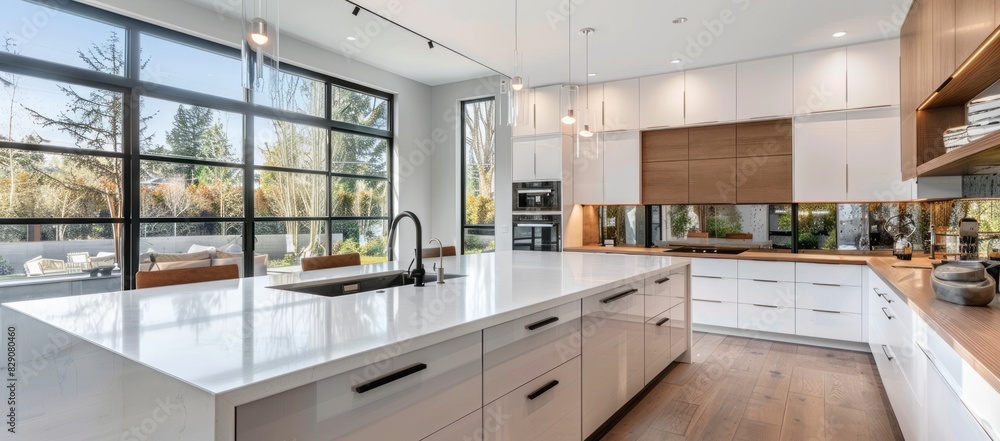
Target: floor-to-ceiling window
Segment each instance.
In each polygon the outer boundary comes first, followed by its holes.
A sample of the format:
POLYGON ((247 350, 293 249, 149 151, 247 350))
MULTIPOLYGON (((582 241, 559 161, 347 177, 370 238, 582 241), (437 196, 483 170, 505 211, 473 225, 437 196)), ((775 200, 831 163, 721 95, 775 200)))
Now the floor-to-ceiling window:
POLYGON ((495 251, 495 161, 496 103, 493 97, 461 102, 462 114, 462 245, 463 254, 471 254, 495 251))
POLYGON ((0 116, 0 280, 3 284, 54 276, 67 277, 100 268, 120 268, 125 287, 131 286, 131 274, 158 264, 150 255, 187 254, 209 250, 215 263, 239 263, 247 276, 273 268, 297 265, 302 257, 357 250, 367 263, 384 259, 386 224, 391 215, 392 95, 284 64, 275 80, 256 92, 242 89, 240 51, 75 3, 51 5, 21 0, 0 0, 0 116))

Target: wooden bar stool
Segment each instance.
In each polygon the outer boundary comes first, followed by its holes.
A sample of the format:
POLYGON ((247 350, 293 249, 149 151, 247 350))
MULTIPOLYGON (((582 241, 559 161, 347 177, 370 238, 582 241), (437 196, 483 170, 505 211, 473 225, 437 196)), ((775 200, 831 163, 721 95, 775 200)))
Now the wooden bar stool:
POLYGON ((421 255, 424 259, 441 257, 456 256, 457 254, 457 250, 455 246, 446 246, 441 248, 437 247, 425 248, 422 251, 421 255))
POLYGON ((147 288, 213 281, 235 279, 239 279, 239 267, 235 264, 231 265, 227 265, 193 268, 152 271, 141 271, 136 274, 136 288, 147 288))
POLYGON ((328 256, 307 257, 301 260, 302 271, 308 271, 344 267, 361 265, 360 253, 348 253, 328 256))

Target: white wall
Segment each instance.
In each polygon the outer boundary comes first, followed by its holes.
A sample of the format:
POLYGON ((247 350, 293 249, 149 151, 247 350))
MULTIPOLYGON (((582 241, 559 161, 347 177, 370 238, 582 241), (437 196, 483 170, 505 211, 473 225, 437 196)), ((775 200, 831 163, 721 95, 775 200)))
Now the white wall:
POLYGON ((427 237, 437 237, 445 244, 461 245, 461 120, 460 105, 461 101, 492 96, 497 99, 496 148, 496 172, 494 180, 496 199, 496 250, 510 250, 512 246, 510 230, 512 178, 511 171, 511 128, 507 123, 505 115, 508 110, 507 94, 500 94, 503 79, 501 75, 436 86, 431 89, 431 134, 435 144, 432 159, 431 191, 432 221, 427 237))
MULTIPOLYGON (((395 94, 395 129, 394 150, 396 167, 394 177, 394 206, 397 213, 406 210, 412 211, 421 218, 426 230, 431 217, 430 191, 432 170, 428 159, 433 143, 430 138, 431 119, 427 111, 429 107, 431 88, 424 84, 377 68, 287 36, 282 36, 280 54, 283 62, 387 92, 395 94)), ((223 17, 213 12, 183 1, 173 0, 83 0, 79 2, 229 46, 239 48, 241 31, 241 22, 223 17)), ((410 225, 403 225, 399 233, 399 259, 406 261, 412 258, 415 230, 410 225)))

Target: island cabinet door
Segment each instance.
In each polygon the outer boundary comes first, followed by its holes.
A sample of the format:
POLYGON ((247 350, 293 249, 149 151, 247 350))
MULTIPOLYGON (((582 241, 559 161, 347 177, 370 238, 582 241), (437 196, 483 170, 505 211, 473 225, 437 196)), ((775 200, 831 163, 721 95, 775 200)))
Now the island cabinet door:
POLYGON ((584 436, 589 436, 644 387, 644 310, 641 286, 625 286, 583 299, 583 351, 582 355, 583 369, 583 422, 584 436))
POLYGON ((467 440, 481 439, 483 431, 483 414, 482 410, 477 410, 422 440, 423 441, 444 441, 467 440))
POLYGON ((522 441, 581 440, 581 364, 579 356, 530 381, 506 395, 484 407, 483 422, 483 437, 469 439, 483 439, 487 441, 522 441))
POLYGON ((681 304, 674 307, 669 311, 670 315, 669 325, 671 326, 670 338, 671 336, 671 353, 670 357, 671 361, 675 360, 690 349, 691 339, 691 321, 688 312, 688 308, 686 304, 681 304))
POLYGON ((661 314, 654 317, 645 323, 645 342, 644 346, 645 356, 645 384, 648 384, 672 362, 671 353, 672 340, 671 336, 672 328, 670 311, 666 311, 661 314))
POLYGON ((482 407, 482 334, 477 332, 421 349, 391 357, 408 349, 403 345, 385 349, 385 354, 371 354, 372 364, 237 407, 236 412, 236 441, 267 441, 290 439, 318 441, 337 440, 365 441, 372 440, 422 440, 482 407))
POLYGON ((580 301, 574 302, 485 329, 483 333, 484 345, 483 367, 484 387, 484 402, 489 403, 512 391, 516 388, 564 363, 569 359, 578 356, 581 350, 580 322, 581 310, 580 301))

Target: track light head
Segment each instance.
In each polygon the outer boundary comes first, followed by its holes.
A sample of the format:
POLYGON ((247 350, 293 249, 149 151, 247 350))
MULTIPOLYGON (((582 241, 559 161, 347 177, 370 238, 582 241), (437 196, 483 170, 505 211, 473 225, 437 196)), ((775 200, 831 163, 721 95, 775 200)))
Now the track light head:
POLYGON ((431 49, 435 48, 434 47, 434 44, 432 40, 431 42, 429 39, 428 43, 428 47, 431 49))
POLYGON ((354 16, 358 16, 361 10, 362 9, 358 6, 355 6, 352 12, 352 13, 354 16))

